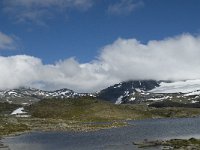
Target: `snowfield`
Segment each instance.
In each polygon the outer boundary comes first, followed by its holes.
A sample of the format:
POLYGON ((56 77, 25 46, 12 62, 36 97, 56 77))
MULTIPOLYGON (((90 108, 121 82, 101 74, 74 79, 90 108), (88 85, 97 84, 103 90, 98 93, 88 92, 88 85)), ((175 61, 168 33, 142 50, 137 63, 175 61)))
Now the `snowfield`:
POLYGON ((196 80, 192 80, 180 81, 170 83, 162 82, 161 82, 159 87, 154 88, 154 89, 149 91, 149 92, 156 93, 180 93, 178 92, 183 93, 187 93, 196 91, 200 90, 200 79, 196 80))

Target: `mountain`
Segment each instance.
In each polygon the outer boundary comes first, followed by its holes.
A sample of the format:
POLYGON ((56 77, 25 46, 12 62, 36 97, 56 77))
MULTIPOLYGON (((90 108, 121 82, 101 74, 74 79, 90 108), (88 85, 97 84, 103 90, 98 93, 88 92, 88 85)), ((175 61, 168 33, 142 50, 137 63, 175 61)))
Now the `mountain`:
POLYGON ((63 89, 52 91, 45 91, 33 88, 17 88, 19 89, 14 89, 2 91, 0 91, 0 101, 2 102, 6 102, 20 104, 24 104, 24 105, 33 103, 38 101, 42 99, 49 98, 73 98, 83 96, 94 96, 88 93, 77 93, 71 90, 67 89, 63 89))
POLYGON ((122 82, 118 84, 116 84, 105 89, 99 92, 98 96, 101 100, 102 99, 118 104, 124 103, 130 97, 129 101, 137 101, 138 99, 133 98, 134 95, 138 93, 143 93, 144 91, 148 91, 153 89, 159 86, 159 82, 151 80, 145 80, 141 81, 132 81, 122 82))
POLYGON ((138 103, 144 103, 151 104, 152 102, 163 101, 167 101, 167 100, 175 102, 184 103, 198 103, 200 100, 200 80, 190 80, 173 82, 167 81, 141 80, 143 81, 133 81, 123 82, 107 88, 103 90, 99 93, 98 97, 105 100, 110 101, 116 104, 133 103, 133 104, 138 103))
POLYGON ((98 92, 94 93, 77 93, 72 90, 68 89, 63 89, 52 91, 47 91, 31 88, 21 88, 8 90, 0 91, 0 102, 6 102, 18 104, 31 104, 39 101, 46 98, 50 99, 51 98, 75 98, 85 96, 97 97, 97 98, 117 104, 123 104, 130 103, 132 104, 145 103, 150 106, 152 103, 169 101, 174 102, 186 104, 191 102, 191 104, 200 102, 200 80, 191 80, 171 82, 169 81, 142 80, 140 81, 128 81, 119 83, 104 89, 98 92))

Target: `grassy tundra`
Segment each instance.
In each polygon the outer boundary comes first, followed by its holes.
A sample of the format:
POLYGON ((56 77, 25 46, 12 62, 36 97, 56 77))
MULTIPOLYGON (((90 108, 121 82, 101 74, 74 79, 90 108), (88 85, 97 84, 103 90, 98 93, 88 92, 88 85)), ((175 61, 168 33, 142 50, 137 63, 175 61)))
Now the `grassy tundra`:
POLYGON ((29 106, 25 106, 25 110, 31 117, 26 118, 13 116, 9 115, 14 109, 21 107, 20 105, 11 104, 5 103, 0 103, 0 136, 15 133, 32 130, 41 130, 43 131, 56 130, 69 131, 67 130, 80 131, 86 131, 103 129, 123 126, 127 125, 126 120, 135 120, 151 118, 164 118, 187 117, 194 117, 200 115, 200 108, 169 107, 160 108, 150 107, 145 104, 140 104, 130 105, 132 104, 117 105, 94 98, 88 97, 81 97, 83 98, 69 99, 45 99, 38 102, 29 106))

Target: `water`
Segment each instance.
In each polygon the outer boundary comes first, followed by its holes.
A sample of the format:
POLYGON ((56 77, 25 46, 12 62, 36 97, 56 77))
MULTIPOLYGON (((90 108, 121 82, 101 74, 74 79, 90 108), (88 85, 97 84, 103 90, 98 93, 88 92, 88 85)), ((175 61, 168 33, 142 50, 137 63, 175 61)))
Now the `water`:
POLYGON ((130 121, 129 123, 131 126, 113 129, 96 131, 94 132, 82 132, 78 133, 70 132, 35 132, 29 133, 14 137, 10 137, 2 140, 3 142, 9 146, 10 150, 134 150, 138 149, 131 143, 134 142, 142 141, 145 139, 152 140, 157 139, 184 138, 188 138, 193 137, 200 138, 200 118, 182 118, 180 119, 159 119, 151 120, 153 119, 138 121, 130 121))

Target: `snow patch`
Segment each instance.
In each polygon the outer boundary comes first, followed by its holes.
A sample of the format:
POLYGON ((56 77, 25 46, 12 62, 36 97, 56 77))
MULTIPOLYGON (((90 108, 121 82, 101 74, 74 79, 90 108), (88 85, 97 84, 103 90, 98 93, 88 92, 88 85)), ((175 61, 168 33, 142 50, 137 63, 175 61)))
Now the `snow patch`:
POLYGON ((137 98, 133 97, 132 97, 128 100, 131 101, 133 101, 137 98))
POLYGON ((200 91, 195 91, 188 93, 183 96, 191 96, 196 95, 200 95, 200 91))
POLYGON ((116 104, 121 104, 122 102, 122 100, 123 96, 120 96, 115 103, 116 104))
POLYGON ((173 97, 167 96, 159 98, 151 98, 147 100, 156 101, 165 100, 173 97))
POLYGON ((123 85, 121 83, 116 86, 113 87, 115 88, 119 88, 123 85))
POLYGON ((19 108, 15 110, 11 113, 11 115, 24 114, 27 112, 24 112, 24 108, 22 107, 20 108, 19 108))
POLYGON ((10 104, 13 102, 7 99, 5 100, 10 104))
POLYGON ((22 105, 30 105, 27 103, 22 103, 22 105))
POLYGON ((142 92, 144 91, 138 88, 136 88, 134 89, 138 92, 142 92))
POLYGON ((191 103, 196 103, 200 101, 198 101, 192 100, 191 103))
POLYGON ((124 92, 125 97, 126 96, 129 96, 129 91, 128 90, 124 92))

